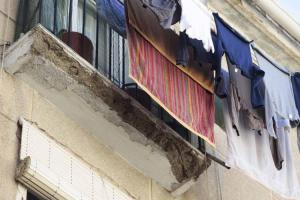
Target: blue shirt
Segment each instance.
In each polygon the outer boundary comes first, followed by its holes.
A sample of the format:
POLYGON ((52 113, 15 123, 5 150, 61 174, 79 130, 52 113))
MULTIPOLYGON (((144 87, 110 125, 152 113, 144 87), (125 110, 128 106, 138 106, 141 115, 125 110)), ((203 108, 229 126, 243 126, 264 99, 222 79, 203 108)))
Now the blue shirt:
POLYGON ((255 108, 259 107, 264 106, 264 85, 263 81, 264 71, 257 66, 253 64, 252 60, 250 47, 250 43, 244 39, 237 33, 228 25, 221 19, 217 13, 213 13, 217 29, 217 40, 215 44, 215 53, 216 65, 215 67, 216 71, 217 79, 222 76, 221 71, 221 59, 225 52, 231 63, 241 70, 242 74, 251 80, 251 102, 253 107, 255 108))

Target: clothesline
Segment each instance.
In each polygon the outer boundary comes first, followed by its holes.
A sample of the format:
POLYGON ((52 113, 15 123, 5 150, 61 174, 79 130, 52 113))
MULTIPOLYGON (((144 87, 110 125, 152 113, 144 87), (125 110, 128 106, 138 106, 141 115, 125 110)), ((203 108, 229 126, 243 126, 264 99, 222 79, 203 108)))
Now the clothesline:
MULTIPOLYGON (((275 66, 273 67, 275 67, 282 72, 290 76, 294 74, 295 73, 285 68, 284 70, 276 61, 275 61, 265 52, 261 49, 255 45, 255 41, 253 40, 249 40, 249 39, 234 28, 228 23, 224 20, 224 16, 223 16, 215 10, 212 9, 208 7, 207 8, 210 12, 210 16, 212 25, 212 30, 215 34, 217 32, 215 22, 212 13, 218 13, 221 17, 224 23, 228 25, 234 33, 238 35, 239 37, 248 42, 251 43, 251 47, 257 52, 265 58, 275 66)), ((205 10, 204 7, 206 8, 201 2, 197 4, 201 7, 201 9, 205 10)))
POLYGON ((294 72, 290 72, 288 69, 280 67, 273 59, 268 56, 267 55, 267 54, 260 49, 258 48, 253 44, 251 45, 254 50, 266 59, 271 63, 273 64, 273 66, 285 74, 290 76, 294 74, 294 72))

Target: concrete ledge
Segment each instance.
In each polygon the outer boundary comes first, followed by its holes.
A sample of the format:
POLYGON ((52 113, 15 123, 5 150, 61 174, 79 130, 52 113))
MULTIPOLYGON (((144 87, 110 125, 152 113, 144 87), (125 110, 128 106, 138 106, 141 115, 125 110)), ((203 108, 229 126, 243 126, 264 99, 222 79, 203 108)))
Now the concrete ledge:
POLYGON ((40 25, 38 25, 12 45, 6 53, 4 64, 5 70, 11 74, 27 83, 67 115, 71 119, 83 128, 94 135, 97 140, 106 145, 118 154, 129 163, 145 175, 152 178, 169 191, 176 195, 180 195, 191 187, 210 163, 205 161, 204 156, 179 136, 163 122, 155 117, 135 100, 114 85, 71 49, 40 25))

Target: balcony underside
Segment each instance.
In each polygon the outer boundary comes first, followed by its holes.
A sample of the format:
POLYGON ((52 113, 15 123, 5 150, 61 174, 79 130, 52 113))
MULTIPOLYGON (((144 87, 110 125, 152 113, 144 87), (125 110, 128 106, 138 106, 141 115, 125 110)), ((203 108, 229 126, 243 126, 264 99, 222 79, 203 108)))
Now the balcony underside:
POLYGON ((5 62, 5 70, 11 74, 27 83, 57 107, 75 122, 95 136, 98 141, 106 145, 137 169, 143 174, 152 178, 169 191, 178 195, 189 189, 209 164, 205 162, 204 156, 196 150, 159 119, 155 117, 135 100, 114 85, 97 71, 88 63, 44 28, 39 25, 25 35, 13 44, 6 53, 5 62))

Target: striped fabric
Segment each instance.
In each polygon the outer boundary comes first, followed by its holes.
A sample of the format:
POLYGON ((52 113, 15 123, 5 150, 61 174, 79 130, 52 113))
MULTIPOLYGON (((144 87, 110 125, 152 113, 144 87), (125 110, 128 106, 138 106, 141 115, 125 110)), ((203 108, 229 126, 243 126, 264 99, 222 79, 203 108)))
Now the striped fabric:
POLYGON ((202 87, 174 65, 167 59, 163 56, 146 40, 132 27, 128 24, 128 39, 130 55, 130 65, 129 76, 144 90, 159 104, 170 114, 185 127, 195 134, 199 136, 213 146, 215 146, 214 134, 213 130, 214 126, 214 109, 214 96, 202 87))

